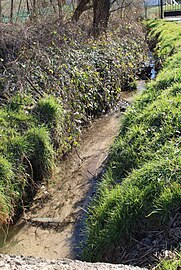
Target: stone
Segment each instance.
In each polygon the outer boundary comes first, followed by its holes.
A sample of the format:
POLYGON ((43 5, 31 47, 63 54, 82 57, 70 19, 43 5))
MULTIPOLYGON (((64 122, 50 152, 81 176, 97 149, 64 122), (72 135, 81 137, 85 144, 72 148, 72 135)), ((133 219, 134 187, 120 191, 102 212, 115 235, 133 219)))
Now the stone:
POLYGON ((86 270, 145 270, 147 269, 143 268, 131 266, 119 264, 115 265, 116 264, 98 263, 88 263, 80 261, 74 260, 48 260, 40 258, 26 257, 12 255, 1 255, 1 259, 0 268, 4 270, 25 270, 23 269, 30 270, 77 270, 81 269, 86 270))

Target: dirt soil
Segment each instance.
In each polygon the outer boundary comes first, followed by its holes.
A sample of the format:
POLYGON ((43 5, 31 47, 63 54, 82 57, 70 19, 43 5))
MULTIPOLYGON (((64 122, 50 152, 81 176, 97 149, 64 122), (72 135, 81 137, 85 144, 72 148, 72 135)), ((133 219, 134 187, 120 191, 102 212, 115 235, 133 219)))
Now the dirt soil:
POLYGON ((50 259, 64 258, 75 259, 75 252, 80 240, 79 236, 80 232, 79 223, 80 216, 84 213, 89 198, 94 190, 97 176, 101 171, 108 154, 109 149, 112 144, 119 129, 120 115, 120 111, 117 111, 94 121, 82 136, 80 147, 73 151, 73 153, 60 163, 54 175, 47 186, 43 184, 34 200, 29 212, 25 213, 24 215, 9 233, 10 240, 6 244, 1 253, 40 257, 50 259))

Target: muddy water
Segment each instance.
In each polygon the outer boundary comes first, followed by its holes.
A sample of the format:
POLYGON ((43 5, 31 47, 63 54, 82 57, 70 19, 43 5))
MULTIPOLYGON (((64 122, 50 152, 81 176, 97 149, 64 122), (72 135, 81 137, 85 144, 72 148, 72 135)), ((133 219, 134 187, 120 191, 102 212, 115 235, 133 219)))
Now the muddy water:
MULTIPOLYGON (((90 127, 85 132, 82 136, 80 147, 75 150, 63 161, 59 165, 54 175, 50 181, 48 186, 43 185, 34 199, 32 206, 29 212, 25 213, 16 225, 11 229, 5 246, 1 249, 1 253, 34 256, 52 259, 68 258, 75 259, 75 249, 78 244, 79 239, 76 235, 75 227, 86 208, 87 199, 90 195, 95 184, 95 179, 102 169, 110 148, 119 130, 119 126, 121 114, 119 110, 94 121, 90 127)), ((124 93, 122 97, 125 100, 130 102, 135 98, 135 94, 131 93, 124 93)), ((142 92, 144 88, 144 81, 138 82, 138 93, 142 92)))

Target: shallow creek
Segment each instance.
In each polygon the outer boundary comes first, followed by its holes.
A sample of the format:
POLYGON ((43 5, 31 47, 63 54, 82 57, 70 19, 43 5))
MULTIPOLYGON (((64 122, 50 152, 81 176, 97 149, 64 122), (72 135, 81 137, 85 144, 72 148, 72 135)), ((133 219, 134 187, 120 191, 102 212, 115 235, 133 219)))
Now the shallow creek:
MULTIPOLYGON (((34 199, 31 207, 29 211, 24 213, 22 217, 9 231, 6 241, 0 251, 1 253, 34 256, 51 259, 62 258, 76 259, 76 248, 81 240, 79 221, 86 210, 87 203, 96 185, 97 177, 102 170, 110 148, 119 130, 121 113, 119 109, 118 110, 93 121, 91 125, 86 129, 82 135, 80 146, 76 149, 63 161, 59 164, 53 176, 50 180, 48 185, 42 185, 42 186, 34 199)), ((128 102, 132 102, 138 94, 142 93, 145 87, 145 81, 138 81, 138 88, 136 93, 123 92, 122 99, 128 102)), ((6 232, 1 232, 2 238, 6 236, 6 232)))

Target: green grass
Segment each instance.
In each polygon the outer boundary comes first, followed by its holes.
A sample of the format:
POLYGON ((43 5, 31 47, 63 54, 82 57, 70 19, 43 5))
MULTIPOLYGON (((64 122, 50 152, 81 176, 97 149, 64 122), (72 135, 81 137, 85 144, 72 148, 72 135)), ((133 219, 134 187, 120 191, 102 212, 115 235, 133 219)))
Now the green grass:
POLYGON ((179 166, 181 166, 181 160, 177 151, 176 151, 164 158, 162 155, 157 155, 157 160, 148 162, 146 163, 139 169, 132 170, 131 174, 119 184, 115 184, 115 178, 108 173, 104 176, 104 180, 98 197, 91 209, 91 214, 89 218, 91 225, 89 229, 89 236, 91 239, 91 245, 86 247, 90 250, 86 255, 88 260, 98 261, 103 259, 102 255, 112 246, 113 247, 117 242, 135 235, 135 232, 139 232, 140 230, 156 230, 168 220, 170 213, 179 207, 181 200, 180 188, 181 182, 179 170, 179 166), (111 184, 112 184, 112 188, 110 189, 111 184))
POLYGON ((55 152, 54 151, 53 136, 55 132, 55 125, 58 130, 59 125, 64 122, 59 123, 58 120, 62 115, 62 108, 60 104, 56 102, 53 97, 40 98, 36 106, 31 96, 29 96, 22 94, 13 95, 9 100, 0 110, 0 193, 0 200, 1 204, 0 211, 0 223, 7 222, 12 216, 16 215, 15 212, 20 201, 23 200, 28 189, 33 190, 32 186, 33 182, 37 184, 42 180, 50 176, 53 169, 55 152))
MULTIPOLYGON (((1 108, 0 113, 0 124, 1 122, 0 131, 1 136, 0 139, 1 142, 0 147, 0 191, 1 207, 0 212, 1 222, 2 222, 15 215, 16 207, 19 201, 23 200, 28 186, 32 187, 33 181, 37 184, 44 179, 48 178, 51 174, 53 169, 55 152, 51 132, 53 132, 55 123, 58 127, 57 119, 62 115, 62 107, 51 97, 49 101, 51 109, 46 105, 43 111, 42 106, 38 106, 39 109, 37 114, 37 108, 31 96, 26 96, 23 94, 17 94, 12 97, 6 105, 1 108), (45 118, 45 122, 41 120, 45 118)), ((40 105, 45 104, 48 98, 46 97, 38 100, 40 105)))
POLYGON ((177 10, 181 10, 181 4, 176 4, 178 5, 175 4, 173 5, 165 5, 164 7, 164 11, 170 11, 177 10))
MULTIPOLYGON (((147 15, 148 19, 156 19, 160 18, 161 10, 160 11, 160 6, 155 6, 157 7, 152 6, 154 7, 148 7, 147 10, 147 15)), ((166 11, 168 11, 181 10, 181 4, 177 4, 179 5, 164 5, 163 8, 163 12, 166 11)))
POLYGON ((61 104, 58 104, 58 101, 52 96, 46 96, 38 101, 36 108, 37 109, 35 109, 41 122, 45 124, 52 125, 59 123, 59 121, 62 121, 63 115, 62 111, 61 104))
POLYGON ((86 229, 85 233, 87 238, 83 252, 83 259, 90 261, 96 261, 105 260, 107 252, 110 252, 120 245, 124 245, 125 241, 131 243, 131 237, 139 237, 143 231, 156 230, 164 230, 164 227, 169 223, 170 217, 174 215, 181 204, 181 194, 180 190, 181 184, 181 159, 180 150, 181 142, 180 138, 181 130, 181 71, 179 59, 181 51, 177 45, 181 38, 173 29, 178 29, 176 23, 154 22, 148 23, 152 30, 150 38, 158 38, 157 51, 162 58, 166 59, 155 81, 148 83, 147 88, 144 92, 132 105, 126 113, 123 119, 119 135, 112 148, 107 166, 107 169, 98 188, 97 194, 90 206, 86 229), (170 39, 170 34, 163 35, 164 30, 172 34, 174 38, 170 39), (162 50, 166 43, 168 46, 169 50, 162 50))
POLYGON ((64 146, 66 149, 65 144, 63 139, 62 139, 65 127, 65 117, 64 110, 61 103, 61 99, 57 99, 53 96, 49 95, 45 95, 45 97, 41 98, 37 103, 34 109, 34 113, 38 119, 41 124, 47 126, 50 132, 51 139, 53 144, 54 148, 58 149, 59 147, 59 153, 65 151, 64 146))
POLYGON ((25 135, 26 140, 28 143, 29 147, 27 151, 27 156, 30 161, 32 166, 34 169, 34 173, 36 173, 36 177, 32 177, 36 180, 40 181, 44 179, 49 176, 50 176, 52 168, 53 168, 53 157, 54 153, 52 143, 51 145, 50 135, 48 131, 45 127, 34 127, 26 132, 25 135))
POLYGON ((154 21, 150 21, 147 26, 149 27, 150 31, 149 36, 153 39, 158 39, 157 47, 156 48, 156 52, 160 58, 164 61, 170 56, 176 53, 180 53, 181 43, 180 37, 181 33, 181 28, 179 23, 169 22, 156 20, 154 21))

